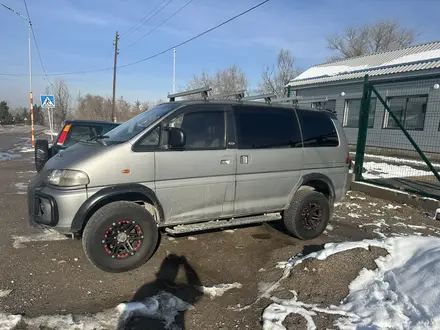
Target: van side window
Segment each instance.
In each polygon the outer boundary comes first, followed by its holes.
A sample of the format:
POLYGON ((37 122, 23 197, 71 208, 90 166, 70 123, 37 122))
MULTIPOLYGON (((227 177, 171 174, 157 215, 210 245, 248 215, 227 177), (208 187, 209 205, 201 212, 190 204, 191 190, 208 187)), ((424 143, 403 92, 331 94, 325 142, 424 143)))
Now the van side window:
POLYGON ((312 111, 302 110, 298 109, 297 112, 300 122, 302 130, 304 147, 337 147, 339 144, 338 135, 334 124, 328 114, 316 111, 312 111))
POLYGON ((238 139, 238 149, 294 148, 302 147, 301 137, 297 120, 295 113, 293 109, 273 108, 254 106, 239 106, 235 108, 235 115, 238 139))
POLYGON ((170 122, 169 126, 174 127, 181 128, 184 132, 186 136, 186 141, 185 150, 195 150, 226 149, 225 118, 225 111, 204 111, 200 111, 185 113, 177 117, 170 122))
POLYGON ((157 147, 159 146, 160 138, 160 126, 159 126, 155 128, 150 132, 143 138, 142 139, 138 145, 140 147, 157 147))

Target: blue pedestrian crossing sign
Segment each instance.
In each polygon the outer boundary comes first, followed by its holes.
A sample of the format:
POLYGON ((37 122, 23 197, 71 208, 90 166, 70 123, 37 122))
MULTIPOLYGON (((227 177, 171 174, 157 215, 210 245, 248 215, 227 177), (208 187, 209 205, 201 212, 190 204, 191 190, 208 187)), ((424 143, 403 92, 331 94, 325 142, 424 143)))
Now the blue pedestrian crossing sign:
POLYGON ((44 108, 55 108, 55 106, 54 95, 40 95, 41 103, 41 107, 44 108))

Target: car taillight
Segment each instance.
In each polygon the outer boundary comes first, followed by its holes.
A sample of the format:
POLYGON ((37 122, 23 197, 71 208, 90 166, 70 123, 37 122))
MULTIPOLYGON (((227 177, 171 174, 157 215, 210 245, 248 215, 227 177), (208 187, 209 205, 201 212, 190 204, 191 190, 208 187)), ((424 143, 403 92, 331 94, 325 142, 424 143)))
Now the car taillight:
POLYGON ((350 157, 349 153, 347 153, 346 160, 346 164, 349 165, 350 163, 350 157))
POLYGON ((63 129, 59 138, 57 142, 58 145, 63 145, 66 139, 66 138, 71 126, 71 124, 67 124, 63 129))

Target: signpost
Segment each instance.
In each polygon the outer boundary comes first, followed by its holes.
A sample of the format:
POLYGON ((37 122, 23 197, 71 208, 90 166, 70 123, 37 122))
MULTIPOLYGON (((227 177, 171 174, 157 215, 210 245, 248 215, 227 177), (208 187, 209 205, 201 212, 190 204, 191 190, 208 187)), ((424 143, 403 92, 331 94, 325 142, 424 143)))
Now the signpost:
POLYGON ((41 105, 41 107, 47 109, 48 111, 49 125, 50 127, 51 137, 53 140, 53 111, 51 115, 51 113, 50 109, 54 109, 55 107, 55 102, 54 95, 40 95, 41 105))

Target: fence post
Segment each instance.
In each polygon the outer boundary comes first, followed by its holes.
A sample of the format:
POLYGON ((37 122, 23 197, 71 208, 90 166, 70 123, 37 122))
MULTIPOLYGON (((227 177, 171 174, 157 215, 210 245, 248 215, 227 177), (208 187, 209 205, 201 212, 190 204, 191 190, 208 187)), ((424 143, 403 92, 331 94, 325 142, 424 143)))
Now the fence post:
POLYGON ((365 75, 364 79, 363 90, 359 115, 358 136, 357 140, 355 162, 354 172, 356 181, 360 181, 362 178, 362 173, 364 158, 366 144, 367 138, 368 122, 370 109, 371 93, 371 86, 369 82, 369 76, 365 75))

